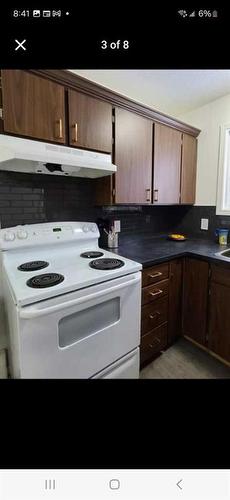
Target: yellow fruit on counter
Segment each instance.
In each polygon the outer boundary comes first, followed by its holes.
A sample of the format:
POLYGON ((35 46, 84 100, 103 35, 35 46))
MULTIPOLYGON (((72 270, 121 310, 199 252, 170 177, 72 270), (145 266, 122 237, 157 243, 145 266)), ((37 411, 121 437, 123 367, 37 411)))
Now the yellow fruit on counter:
POLYGON ((186 238, 182 235, 178 234, 171 234, 170 237, 174 239, 180 240, 184 240, 186 238))

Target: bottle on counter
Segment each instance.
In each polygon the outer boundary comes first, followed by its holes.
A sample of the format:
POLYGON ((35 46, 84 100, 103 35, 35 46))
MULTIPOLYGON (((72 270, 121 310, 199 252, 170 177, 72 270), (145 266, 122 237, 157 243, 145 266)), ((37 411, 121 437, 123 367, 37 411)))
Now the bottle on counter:
POLYGON ((220 245, 227 245, 228 241, 228 236, 229 230, 227 229, 216 229, 215 234, 217 237, 218 235, 218 241, 220 245))

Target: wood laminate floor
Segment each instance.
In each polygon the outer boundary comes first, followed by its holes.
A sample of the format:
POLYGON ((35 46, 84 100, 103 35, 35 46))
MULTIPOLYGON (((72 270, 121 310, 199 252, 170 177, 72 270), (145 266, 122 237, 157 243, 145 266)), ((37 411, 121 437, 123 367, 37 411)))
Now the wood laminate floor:
POLYGON ((177 342, 154 361, 141 370, 140 379, 211 379, 222 378, 230 378, 230 368, 222 363, 187 340, 183 338, 177 341, 177 342))

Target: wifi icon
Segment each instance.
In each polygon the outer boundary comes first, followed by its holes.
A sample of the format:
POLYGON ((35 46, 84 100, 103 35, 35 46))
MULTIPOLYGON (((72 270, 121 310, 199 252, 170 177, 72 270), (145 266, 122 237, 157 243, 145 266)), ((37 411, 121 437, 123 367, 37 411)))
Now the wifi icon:
POLYGON ((187 18, 187 11, 185 10, 179 10, 178 12, 181 16, 185 18, 186 16, 187 18))

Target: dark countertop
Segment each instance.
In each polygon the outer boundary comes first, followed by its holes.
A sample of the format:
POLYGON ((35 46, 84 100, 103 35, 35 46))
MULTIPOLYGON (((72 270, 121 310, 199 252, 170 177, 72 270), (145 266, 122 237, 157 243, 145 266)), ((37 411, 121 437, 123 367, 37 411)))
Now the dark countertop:
POLYGON ((187 256, 202 258, 210 261, 226 263, 230 265, 230 259, 222 258, 214 254, 228 248, 225 246, 221 246, 213 241, 212 240, 189 237, 186 241, 173 241, 168 239, 166 235, 154 235, 143 233, 136 233, 131 235, 119 235, 119 247, 116 249, 108 249, 112 252, 124 257, 134 260, 140 263, 145 267, 149 266, 178 257, 187 256))

